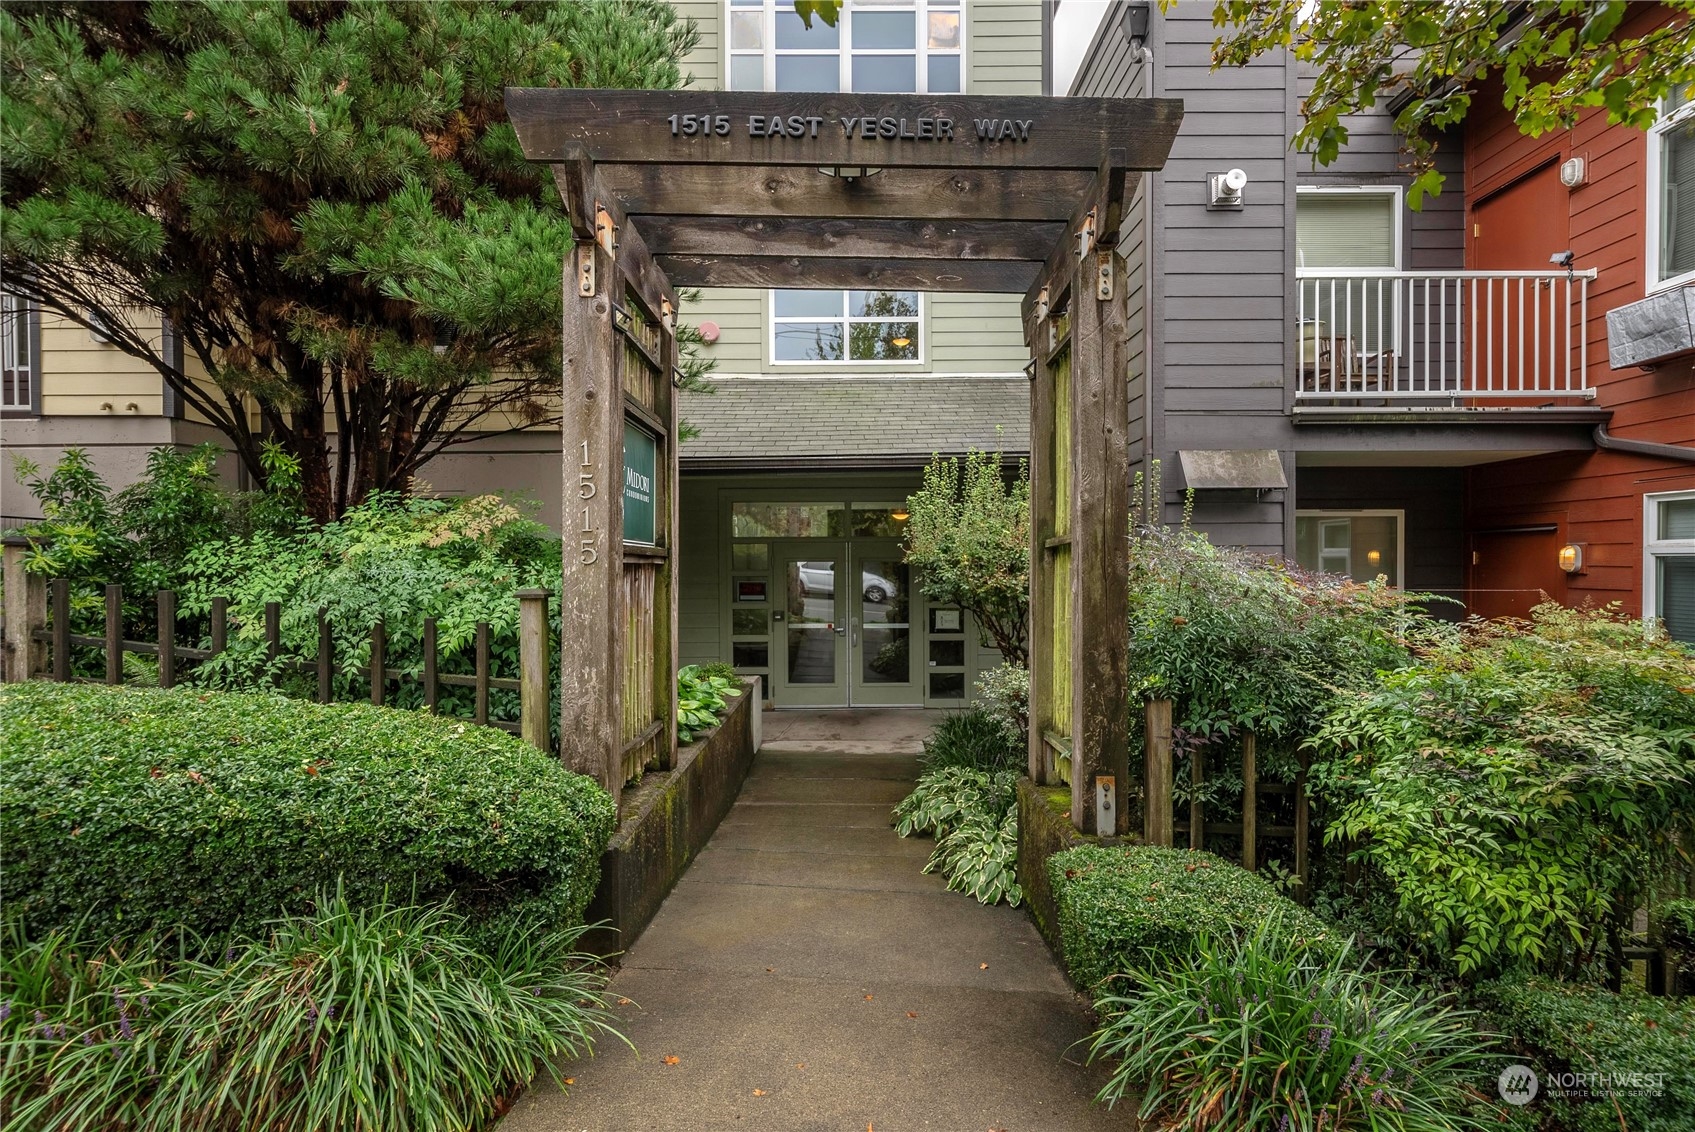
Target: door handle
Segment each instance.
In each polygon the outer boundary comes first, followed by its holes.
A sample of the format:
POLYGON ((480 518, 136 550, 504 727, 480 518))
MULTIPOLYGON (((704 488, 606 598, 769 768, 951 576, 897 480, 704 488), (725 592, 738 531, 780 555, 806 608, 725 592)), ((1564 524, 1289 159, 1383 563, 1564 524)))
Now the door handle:
POLYGON ((846 627, 836 627, 834 631, 838 635, 845 635, 847 631, 846 627))

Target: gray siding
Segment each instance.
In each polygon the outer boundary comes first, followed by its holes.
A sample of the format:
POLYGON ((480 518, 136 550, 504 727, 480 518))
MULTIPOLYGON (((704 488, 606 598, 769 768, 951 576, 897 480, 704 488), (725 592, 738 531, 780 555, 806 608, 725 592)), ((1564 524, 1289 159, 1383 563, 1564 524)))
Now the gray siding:
MULTIPOLYGON (((1185 119, 1165 168, 1142 186, 1123 233, 1122 248, 1131 272, 1142 266, 1146 279, 1132 314, 1130 368, 1132 415, 1146 439, 1145 459, 1162 462, 1167 520, 1177 520, 1185 493, 1175 454, 1181 449, 1275 449, 1293 486, 1297 451, 1323 439, 1321 428, 1295 426, 1292 416, 1295 351, 1295 205, 1299 185, 1406 184, 1391 118, 1380 109, 1351 121, 1352 143, 1337 162, 1322 170, 1289 148, 1304 85, 1295 65, 1285 55, 1269 55, 1244 68, 1212 70, 1211 46, 1217 37, 1209 5, 1187 4, 1153 14, 1148 61, 1132 60, 1121 32, 1122 4, 1115 4, 1102 21, 1071 89, 1073 95, 1177 97, 1185 102, 1185 119), (1206 175, 1239 166, 1250 176, 1243 211, 1207 210, 1206 175)), ((1277 553, 1291 551, 1297 489, 1264 495, 1206 492, 1196 500, 1195 521, 1219 540, 1277 553)), ((1457 138, 1438 152, 1451 188, 1419 213, 1403 212, 1403 265, 1409 269, 1463 266, 1461 151, 1457 138)), ((1371 443, 1399 449, 1443 448, 1427 431, 1411 426, 1377 431, 1371 443)))

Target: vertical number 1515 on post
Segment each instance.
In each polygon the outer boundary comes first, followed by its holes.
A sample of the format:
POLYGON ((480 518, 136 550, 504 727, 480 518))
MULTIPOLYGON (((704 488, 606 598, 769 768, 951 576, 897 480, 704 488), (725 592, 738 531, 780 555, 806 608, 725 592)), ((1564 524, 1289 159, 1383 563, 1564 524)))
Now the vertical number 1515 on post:
POLYGON ((582 457, 579 474, 578 497, 582 503, 581 514, 581 528, 579 534, 579 562, 583 565, 591 565, 598 561, 600 531, 594 522, 593 510, 598 493, 596 478, 597 469, 590 457, 589 441, 582 440, 582 457))

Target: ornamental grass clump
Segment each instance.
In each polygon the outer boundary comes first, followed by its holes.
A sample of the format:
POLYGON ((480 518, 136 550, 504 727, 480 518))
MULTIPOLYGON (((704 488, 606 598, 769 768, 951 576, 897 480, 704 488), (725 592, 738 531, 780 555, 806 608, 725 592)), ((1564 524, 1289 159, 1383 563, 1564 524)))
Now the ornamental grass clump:
POLYGON ((1388 978, 1364 973, 1349 948, 1314 948, 1275 916, 1242 935, 1202 933, 1192 948, 1132 972, 1133 994, 1101 996, 1095 1006, 1104 1021, 1092 1039, 1090 1058, 1114 1061, 1112 1076, 1098 1098, 1109 1104, 1140 1094, 1139 1116, 1165 1127, 1223 1132, 1346 1132, 1453 1132, 1497 1126, 1499 1119, 1482 1098, 1504 1062, 1486 1051, 1469 1014, 1388 978))
POLYGON ((210 962, 175 956, 153 939, 111 950, 55 932, 30 943, 14 932, 0 964, 0 1121, 13 1128, 102 1129, 112 1132, 305 1132, 333 1129, 398 1131, 483 1129, 515 1091, 563 1059, 585 1056, 612 1029, 600 961, 575 951, 583 926, 557 931, 512 929, 492 951, 470 937, 465 919, 441 907, 380 903, 358 908, 339 894, 320 898, 317 913, 280 920, 260 939, 239 941, 210 962))

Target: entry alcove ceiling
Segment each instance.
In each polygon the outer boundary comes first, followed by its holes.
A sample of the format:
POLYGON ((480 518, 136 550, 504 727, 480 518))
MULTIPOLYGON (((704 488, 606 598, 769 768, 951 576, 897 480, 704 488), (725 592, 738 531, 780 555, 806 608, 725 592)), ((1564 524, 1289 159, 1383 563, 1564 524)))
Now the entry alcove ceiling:
POLYGON ((630 276, 668 294, 670 286, 761 286, 1020 293, 1030 302, 1044 280, 1070 277, 1083 227, 1090 247, 1108 247, 1117 237, 1118 213, 1141 172, 1162 168, 1182 118, 1181 100, 758 92, 588 90, 513 88, 506 92, 507 109, 528 159, 551 164, 579 238, 593 239, 599 210, 614 226, 617 258, 630 276), (767 135, 775 118, 784 133, 767 135))

